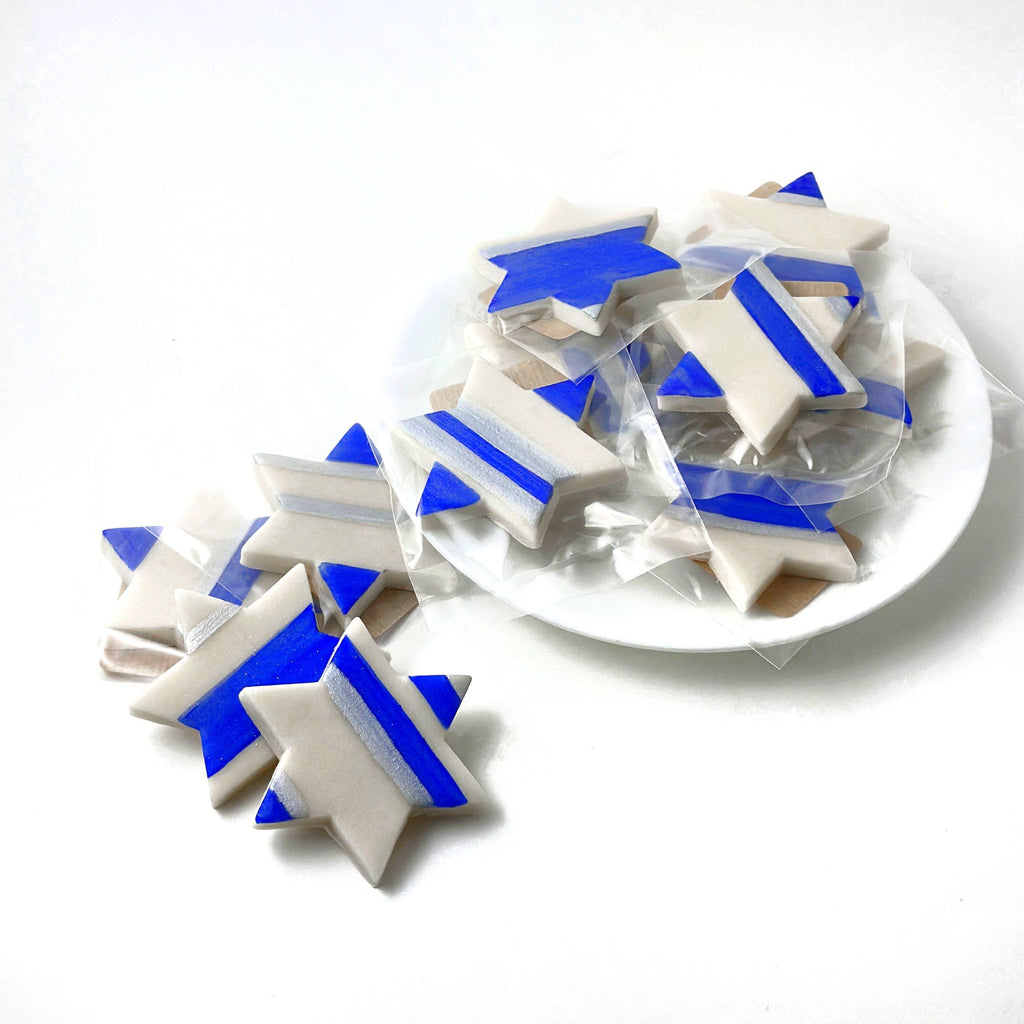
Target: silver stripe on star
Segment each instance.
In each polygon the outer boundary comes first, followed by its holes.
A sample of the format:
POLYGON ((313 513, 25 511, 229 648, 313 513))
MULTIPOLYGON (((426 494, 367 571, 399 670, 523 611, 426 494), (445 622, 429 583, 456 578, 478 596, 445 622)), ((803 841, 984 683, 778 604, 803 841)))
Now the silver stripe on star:
POLYGON ((374 508, 305 497, 291 494, 278 494, 277 499, 282 510, 338 520, 384 526, 394 526, 394 517, 390 508, 374 508))

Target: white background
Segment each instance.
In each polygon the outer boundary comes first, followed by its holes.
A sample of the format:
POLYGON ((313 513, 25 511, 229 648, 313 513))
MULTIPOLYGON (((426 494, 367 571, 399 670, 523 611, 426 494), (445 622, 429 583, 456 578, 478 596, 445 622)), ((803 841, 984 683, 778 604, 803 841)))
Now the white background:
POLYGON ((550 199, 685 205, 709 186, 744 192, 770 177, 785 182, 809 169, 853 171, 945 237, 945 252, 920 263, 990 370, 1020 393, 1024 206, 1024 9, 1014 0, 972 8, 946 0, 852 3, 625 2, 557 3, 16 2, 4 2, 0 32, 2 416, 6 545, 0 1018, 13 1021, 667 1021, 730 1022, 1018 1021, 1024 1018, 1024 849, 1020 639, 1024 635, 1020 457, 996 462, 977 515, 949 557, 909 594, 864 620, 811 643, 780 673, 752 654, 660 655, 583 640, 530 620, 429 637, 415 622, 397 630, 389 644, 401 669, 472 673, 475 681, 450 738, 496 805, 481 818, 414 823, 402 839, 381 889, 373 891, 325 834, 265 834, 248 828, 259 791, 212 812, 193 738, 129 718, 126 708, 141 684, 108 679, 96 668, 95 637, 117 586, 97 554, 100 527, 165 521, 196 486, 260 450, 319 457, 355 417, 373 417, 377 376, 431 288, 460 268, 474 242, 528 227, 550 199))

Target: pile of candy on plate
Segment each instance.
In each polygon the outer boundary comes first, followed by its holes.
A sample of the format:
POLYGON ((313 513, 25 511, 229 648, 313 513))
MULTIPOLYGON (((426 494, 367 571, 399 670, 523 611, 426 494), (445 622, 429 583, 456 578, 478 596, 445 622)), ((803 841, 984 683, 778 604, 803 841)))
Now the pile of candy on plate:
POLYGON ((199 732, 212 802, 218 805, 277 763, 254 820, 262 828, 322 826, 346 849, 370 883, 377 884, 407 819, 414 814, 470 810, 484 800, 476 781, 446 743, 446 733, 468 689, 467 676, 400 674, 376 641, 420 602, 459 596, 464 574, 528 612, 544 601, 607 588, 680 559, 695 572, 694 595, 717 585, 742 616, 796 615, 828 585, 857 580, 859 539, 840 527, 844 502, 879 492, 897 451, 913 440, 915 390, 942 371, 947 354, 938 346, 904 337, 898 304, 892 302, 886 224, 828 209, 812 173, 783 186, 768 183, 747 196, 712 193, 709 209, 661 237, 654 209, 602 217, 557 202, 532 234, 479 247, 479 280, 455 318, 465 337, 433 363, 439 387, 412 397, 419 411, 392 419, 374 440, 355 424, 322 459, 256 454, 255 471, 271 511, 263 519, 240 514, 219 493, 201 493, 174 526, 106 529, 103 544, 125 584, 101 638, 101 663, 108 671, 152 679, 132 704, 134 716, 199 732))

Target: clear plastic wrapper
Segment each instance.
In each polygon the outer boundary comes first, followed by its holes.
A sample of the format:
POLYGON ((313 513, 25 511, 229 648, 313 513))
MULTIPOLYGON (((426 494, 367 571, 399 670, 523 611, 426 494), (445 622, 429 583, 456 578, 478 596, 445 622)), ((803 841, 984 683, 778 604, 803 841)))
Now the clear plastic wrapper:
MULTIPOLYGON (((898 238, 883 251, 850 253, 850 261, 863 283, 870 306, 841 352, 859 378, 882 382, 868 408, 801 413, 783 442, 765 457, 753 452, 734 426, 709 414, 660 417, 675 456, 709 463, 719 488, 726 491, 730 473, 742 469, 763 474, 775 500, 799 506, 808 499, 801 491, 800 481, 840 485, 843 495, 828 512, 830 523, 846 525, 856 545, 857 582, 835 586, 837 593, 817 599, 822 603, 786 629, 759 607, 741 613, 699 565, 687 559, 656 568, 655 574, 685 599, 710 614, 739 640, 781 668, 811 636, 855 618, 899 593, 931 567, 954 540, 972 512, 982 488, 990 456, 1021 448, 1022 403, 980 367, 962 333, 936 297, 912 274, 898 238), (860 600, 837 594, 845 586, 848 593, 869 595, 860 600)), ((722 249, 700 258, 728 270, 722 249)), ((798 254, 779 248, 790 259, 798 254)))
MULTIPOLYGON (((761 455, 730 416, 714 412, 659 412, 658 419, 672 452, 690 461, 744 467, 774 475, 844 483, 849 497, 871 487, 886 476, 889 462, 905 432, 903 411, 904 369, 903 314, 906 300, 893 282, 893 263, 876 254, 864 254, 860 276, 873 312, 862 311, 841 344, 842 360, 868 390, 877 413, 860 409, 813 410, 799 413, 778 444, 761 455), (898 415, 890 409, 898 404, 898 415)), ((656 321, 630 346, 634 354, 643 346, 643 378, 651 405, 657 407, 659 389, 685 353, 670 334, 656 321)))
MULTIPOLYGON (((543 310, 511 311, 489 311, 497 290, 494 281, 498 269, 478 255, 472 277, 461 286, 456 304, 455 321, 486 325, 525 354, 540 359, 571 379, 580 379, 623 350, 635 336, 635 323, 656 318, 656 304, 663 295, 678 295, 685 286, 682 270, 675 261, 674 253, 683 244, 679 232, 688 228, 678 222, 666 228, 653 209, 625 212, 620 209, 579 208, 557 199, 543 216, 534 233, 523 238, 561 240, 573 236, 575 228, 584 232, 594 225, 609 229, 644 222, 652 214, 646 242, 653 257, 664 257, 663 268, 634 282, 626 280, 617 283, 612 297, 596 315, 602 319, 588 330, 558 318, 559 302, 549 303, 543 310)), ((485 243, 480 251, 489 253, 492 247, 485 243)))
POLYGON ((485 378, 482 394, 486 397, 495 386, 495 373, 506 383, 500 401, 526 402, 525 417, 543 414, 545 402, 529 394, 537 370, 528 353, 508 349, 508 339, 471 328, 467 349, 459 355, 447 350, 432 360, 396 369, 388 389, 386 413, 379 436, 385 467, 397 498, 396 519, 420 605, 433 628, 476 621, 497 614, 481 594, 486 591, 506 607, 506 615, 538 612, 564 599, 613 588, 670 559, 707 550, 707 543, 694 510, 682 513, 684 526, 667 545, 648 528, 680 493, 681 482, 629 357, 619 352, 578 383, 589 392, 589 405, 579 427, 560 410, 550 417, 550 434, 525 444, 499 427, 475 391, 470 402, 460 386, 469 379, 485 378), (443 421, 451 431, 471 427, 476 439, 489 436, 485 457, 497 465, 508 452, 556 480, 569 480, 569 492, 552 495, 544 525, 536 536, 512 535, 525 528, 505 505, 519 500, 522 491, 459 444, 458 456, 472 457, 488 481, 485 506, 419 515, 428 502, 424 492, 436 462, 459 473, 461 465, 445 445, 451 437, 436 426, 443 421), (558 464, 563 449, 586 432, 585 462, 598 447, 613 468, 602 483, 575 492, 563 466, 546 467, 545 459, 558 464), (440 553, 447 562, 428 565, 432 550, 440 553))
MULTIPOLYGON (((239 608, 257 601, 282 578, 279 572, 252 567, 265 564, 264 559, 243 551, 275 510, 285 507, 271 494, 271 508, 262 507, 244 462, 235 467, 237 479, 230 495, 219 485, 199 489, 169 526, 107 528, 102 535, 103 553, 121 578, 121 593, 113 600, 100 636, 100 666, 110 673, 144 678, 157 676, 195 649, 239 608), (195 623, 184 622, 175 592, 189 591, 211 598, 204 615, 195 623), (241 507, 255 510, 243 514, 241 507)), ((319 563, 306 565, 320 630, 340 636, 349 617, 359 616, 372 636, 380 637, 415 606, 415 596, 399 573, 319 563), (359 587, 342 591, 347 607, 340 609, 328 570, 353 570, 359 587)), ((332 517, 317 517, 331 529, 343 531, 352 524, 332 517)), ((290 521, 308 537, 309 520, 290 512, 290 521)), ((300 560, 282 551, 282 572, 300 560)), ((368 510, 353 506, 346 511, 356 516, 368 510)), ((384 497, 384 510, 390 522, 390 500, 384 497)))
MULTIPOLYGON (((679 267, 624 293, 599 330, 591 333, 535 311, 504 318, 487 312, 493 285, 479 273, 469 272, 412 325, 404 360, 388 375, 380 402, 381 428, 373 432, 391 486, 397 530, 415 594, 431 628, 475 624, 497 617, 540 613, 584 595, 613 596, 616 588, 649 572, 667 586, 663 599, 678 603, 680 616, 710 616, 744 645, 781 667, 809 638, 870 611, 917 580, 956 539, 980 495, 990 457, 1019 449, 1024 441, 1024 405, 980 366, 951 315, 911 270, 911 256, 921 246, 940 268, 946 243, 876 194, 867 213, 893 224, 893 241, 875 251, 805 249, 752 227, 715 206, 663 214, 648 242, 679 267), (721 301, 743 270, 765 267, 797 301, 814 298, 825 317, 858 311, 835 340, 838 356, 866 393, 864 407, 799 410, 777 444, 756 446, 726 412, 659 411, 659 391, 687 352, 667 324, 678 305, 721 301), (764 540, 799 528, 810 546, 836 544, 836 526, 855 559, 854 578, 837 574, 833 583, 799 575, 766 588, 767 599, 746 609, 743 588, 716 582, 713 537, 723 528, 764 540), (522 497, 508 498, 504 484, 484 489, 446 461, 449 441, 432 448, 439 425, 427 415, 453 418, 442 431, 467 429, 487 440, 492 475, 503 475, 546 511, 528 523, 522 497), (574 491, 563 450, 565 432, 586 437, 608 459, 592 484, 574 491), (552 429, 524 443, 502 425, 509 386, 528 397, 552 429), (466 399, 465 383, 473 374, 493 382, 466 399), (760 503, 764 516, 743 520, 744 508, 760 503), (574 409, 583 388, 586 409, 574 409), (494 409, 484 399, 498 388, 494 409)), ((156 528, 123 541, 119 569, 127 586, 133 578, 131 544, 149 545, 186 571, 168 582, 246 603, 272 583, 271 574, 248 586, 226 573, 250 520, 233 510, 199 525, 156 528)), ((180 657, 185 642, 168 630, 132 630, 114 616, 102 637, 103 661, 110 671, 152 676, 180 657)), ((619 212, 569 210, 562 205, 555 216, 594 223, 619 212)))
POLYGON ((233 499, 219 487, 211 485, 199 489, 169 525, 114 527, 103 530, 102 547, 105 555, 121 579, 121 591, 108 614, 100 637, 101 665, 112 673, 147 678, 160 674, 187 652, 188 638, 181 632, 174 595, 177 589, 191 590, 215 598, 237 608, 258 599, 280 576, 247 568, 240 563, 241 546, 263 520, 240 512, 233 499))
MULTIPOLYGON (((528 354, 574 379, 595 371, 598 379, 590 427, 615 449, 631 446, 629 429, 618 437, 616 389, 610 386, 603 404, 600 381, 604 368, 630 363, 670 455, 654 440, 663 479, 673 477, 670 461, 682 464, 680 496, 647 524, 646 560, 651 572, 702 613, 710 614, 737 639, 781 667, 808 638, 867 612, 923 573, 952 542, 972 510, 983 482, 990 454, 1018 449, 1024 436, 1020 401, 982 370, 957 327, 935 296, 912 274, 900 234, 909 217, 877 196, 868 214, 893 223, 893 242, 875 251, 806 249, 751 227, 713 205, 680 215, 663 215, 652 243, 680 263, 680 274, 624 300, 600 336, 561 330, 556 323, 504 323, 486 315, 486 281, 468 283, 451 319, 453 337, 473 323, 466 348, 508 367, 528 354), (720 300, 738 273, 757 264, 766 266, 796 298, 854 296, 859 314, 837 351, 863 388, 867 402, 861 407, 799 411, 780 443, 759 453, 729 416, 716 412, 656 412, 658 389, 684 353, 663 324, 671 303, 720 300), (847 527, 856 556, 856 582, 798 581, 780 613, 754 607, 741 613, 702 563, 694 505, 734 489, 736 473, 744 476, 741 489, 786 508, 780 515, 806 518, 811 533, 831 540, 833 526, 847 527), (924 547, 898 569, 902 582, 890 583, 891 569, 908 547, 903 523, 928 520, 937 556, 924 547), (681 485, 696 472, 703 474, 697 495, 681 485), (865 596, 841 601, 839 593, 865 596)), ((568 534, 552 534, 557 549, 510 561, 499 544, 470 569, 476 581, 525 610, 541 609, 552 597, 605 588, 631 576, 615 571, 569 582, 587 561, 579 521, 568 534)), ((627 424, 636 420, 639 397, 631 376, 626 388, 627 424)), ((928 230, 916 223, 907 235, 915 245, 928 230)), ((438 547, 459 549, 458 541, 445 536, 438 547)), ((699 517, 705 528, 716 520, 706 509, 699 517)), ((622 550, 635 550, 636 536, 627 536, 622 550)), ((596 508, 622 510, 612 501, 596 508)), ((609 517, 607 539, 617 536, 609 517)))

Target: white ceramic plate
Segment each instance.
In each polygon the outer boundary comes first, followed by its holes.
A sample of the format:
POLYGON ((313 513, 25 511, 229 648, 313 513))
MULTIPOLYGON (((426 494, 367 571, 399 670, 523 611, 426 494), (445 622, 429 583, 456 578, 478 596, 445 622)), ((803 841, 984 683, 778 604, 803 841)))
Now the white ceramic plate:
MULTIPOLYGON (((981 497, 991 456, 991 418, 986 380, 964 336, 938 299, 908 271, 903 282, 910 302, 906 323, 917 325, 912 337, 945 348, 950 354, 940 375, 926 386, 913 405, 916 430, 931 435, 926 443, 901 447, 898 457, 911 460, 921 496, 862 516, 849 526, 865 545, 858 560, 877 567, 855 583, 830 585, 803 610, 787 619, 756 611, 743 616, 724 600, 717 604, 714 616, 686 600, 650 574, 609 591, 569 598, 534 615, 552 625, 578 634, 626 646, 681 652, 715 652, 798 643, 863 617, 908 590, 941 560, 965 528, 981 497)), ((456 547, 440 553, 478 585, 487 587, 456 547)))

